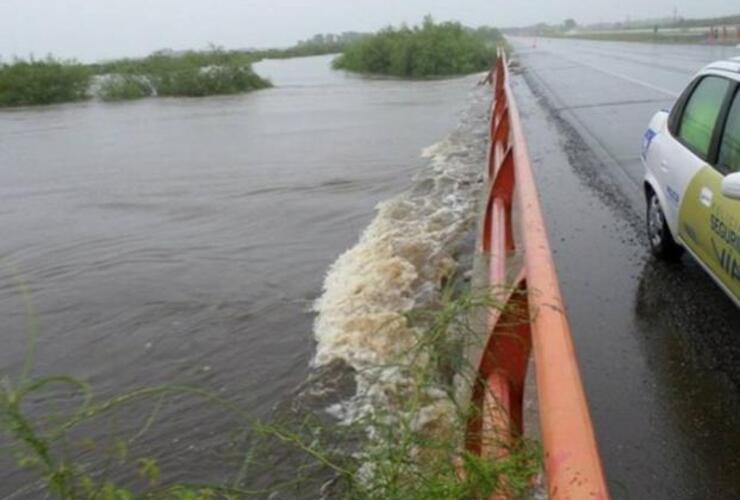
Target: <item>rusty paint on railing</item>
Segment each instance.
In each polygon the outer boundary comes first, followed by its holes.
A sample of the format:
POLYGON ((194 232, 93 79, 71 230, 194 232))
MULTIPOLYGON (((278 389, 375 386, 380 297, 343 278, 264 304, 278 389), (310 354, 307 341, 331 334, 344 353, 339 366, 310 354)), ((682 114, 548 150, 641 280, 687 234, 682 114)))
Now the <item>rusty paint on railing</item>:
POLYGON ((511 90, 505 52, 499 50, 496 65, 487 79, 493 87, 494 99, 491 110, 487 205, 482 223, 481 249, 488 262, 489 275, 488 284, 506 307, 491 312, 488 319, 488 340, 477 361, 479 383, 472 390, 472 402, 479 410, 468 424, 467 448, 475 453, 494 458, 508 452, 505 444, 523 432, 523 393, 530 352, 534 355, 540 421, 548 495, 553 499, 608 499, 608 493, 584 390, 544 223, 518 112, 511 90), (528 311, 528 321, 517 320, 516 311, 528 311))

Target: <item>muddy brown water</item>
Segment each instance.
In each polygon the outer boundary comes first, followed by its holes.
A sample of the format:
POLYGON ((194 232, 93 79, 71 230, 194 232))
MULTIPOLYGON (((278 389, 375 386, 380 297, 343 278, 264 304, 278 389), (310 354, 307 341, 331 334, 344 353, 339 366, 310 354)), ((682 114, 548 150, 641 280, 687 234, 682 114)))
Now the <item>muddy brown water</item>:
MULTIPOLYGON (((33 375, 68 374, 89 381, 101 399, 142 386, 185 384, 204 388, 238 404, 256 417, 265 417, 305 379, 314 350, 311 306, 319 295, 327 267, 352 244, 373 217, 375 205, 407 188, 413 175, 428 162, 419 156, 422 149, 444 138, 459 122, 475 78, 420 82, 362 78, 330 70, 331 56, 259 63, 256 70, 273 81, 275 88, 239 96, 196 99, 152 99, 120 103, 91 102, 0 111, 0 315, 3 324, 0 373, 17 381, 27 354, 29 331, 38 323, 33 375), (29 305, 25 303, 21 282, 28 288, 29 305)), ((139 439, 136 453, 157 456, 167 477, 175 479, 219 480, 228 475, 218 458, 233 437, 235 420, 229 413, 201 400, 182 397, 169 401, 159 412, 156 426, 139 439)), ((116 432, 139 429, 151 406, 131 409, 120 422, 86 427, 88 437, 104 441, 116 432)), ((35 498, 27 489, 29 477, 4 466, 0 476, 0 497, 35 498)))

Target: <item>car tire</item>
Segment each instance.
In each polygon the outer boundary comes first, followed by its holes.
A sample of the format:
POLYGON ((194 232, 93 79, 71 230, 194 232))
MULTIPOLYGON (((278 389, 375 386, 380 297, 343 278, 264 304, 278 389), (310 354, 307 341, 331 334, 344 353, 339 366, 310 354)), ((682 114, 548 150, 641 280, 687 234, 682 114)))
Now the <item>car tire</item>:
POLYGON ((660 259, 667 260, 676 260, 682 256, 684 250, 675 240, 672 235, 659 200, 657 196, 653 191, 649 189, 647 195, 647 235, 651 251, 653 255, 660 259))

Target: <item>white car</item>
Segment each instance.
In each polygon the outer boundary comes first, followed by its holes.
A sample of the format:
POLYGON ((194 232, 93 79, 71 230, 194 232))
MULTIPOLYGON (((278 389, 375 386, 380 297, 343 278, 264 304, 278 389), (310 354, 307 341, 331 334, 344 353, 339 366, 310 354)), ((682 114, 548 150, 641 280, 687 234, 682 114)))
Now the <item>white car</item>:
POLYGON ((642 159, 646 170, 644 187, 647 204, 647 231, 652 252, 659 258, 677 258, 686 250, 701 264, 727 294, 740 306, 740 57, 729 60, 715 62, 702 69, 680 96, 670 112, 661 110, 653 117, 643 138, 642 159))

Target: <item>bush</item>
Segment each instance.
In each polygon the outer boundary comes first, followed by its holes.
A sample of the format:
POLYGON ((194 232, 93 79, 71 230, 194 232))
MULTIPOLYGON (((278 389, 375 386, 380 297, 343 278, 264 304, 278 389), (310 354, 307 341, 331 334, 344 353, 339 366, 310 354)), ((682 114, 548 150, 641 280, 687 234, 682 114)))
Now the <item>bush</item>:
POLYGON ((100 98, 106 101, 113 101, 137 99, 151 96, 153 89, 151 85, 145 78, 132 75, 107 75, 103 80, 97 92, 100 98))
MULTIPOLYGON (((252 69, 253 58, 245 53, 214 48, 207 51, 190 51, 183 54, 178 54, 162 51, 138 60, 121 60, 99 66, 96 71, 101 74, 114 73, 123 76, 123 83, 114 84, 114 94, 132 95, 140 98, 143 91, 142 86, 149 82, 158 96, 179 96, 196 97, 212 95, 235 94, 269 87, 270 83, 256 74, 252 69)), ((146 90, 151 95, 151 89, 146 90)))
POLYGON ((169 72, 158 75, 151 75, 159 96, 177 96, 196 97, 212 95, 218 95, 235 94, 268 87, 270 84, 252 71, 250 67, 230 64, 221 66, 199 67, 187 67, 174 72, 169 72))
POLYGON ((91 71, 86 67, 73 61, 62 61, 48 57, 43 60, 16 60, 12 64, 0 65, 0 106, 17 106, 50 104, 85 99, 92 75, 91 71))
POLYGON ((464 27, 458 23, 449 22, 437 24, 427 15, 422 25, 411 28, 404 26, 397 28, 389 27, 372 36, 361 39, 349 45, 334 62, 334 68, 358 72, 417 78, 432 76, 445 76, 465 74, 487 70, 495 57, 495 43, 502 38, 496 29, 482 28, 476 31, 464 27))

